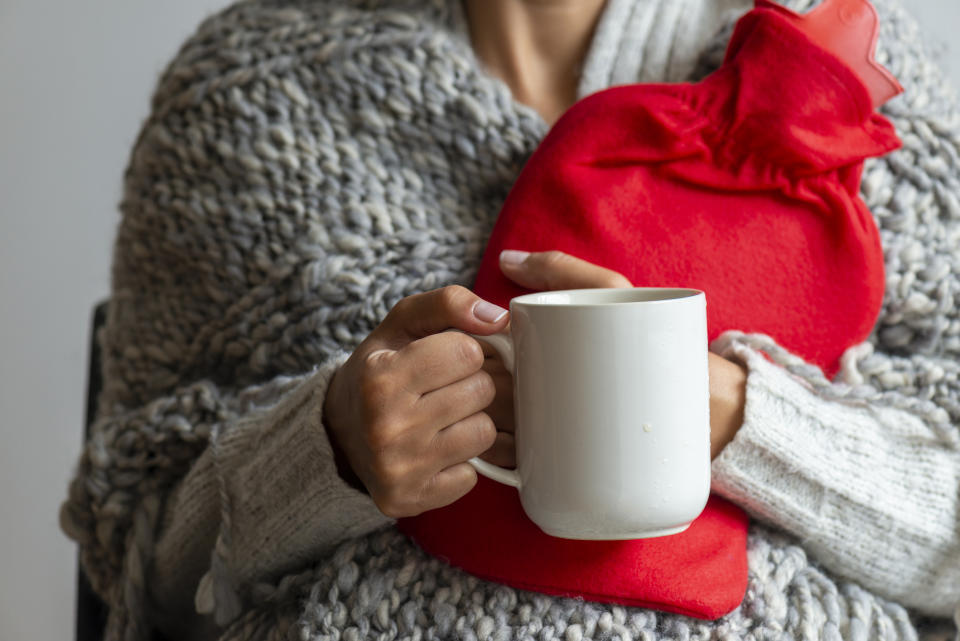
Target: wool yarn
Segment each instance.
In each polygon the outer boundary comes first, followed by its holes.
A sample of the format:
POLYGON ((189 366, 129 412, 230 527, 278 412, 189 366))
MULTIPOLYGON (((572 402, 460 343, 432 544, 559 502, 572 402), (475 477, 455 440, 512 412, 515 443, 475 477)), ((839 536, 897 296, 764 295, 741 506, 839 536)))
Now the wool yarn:
MULTIPOLYGON (((327 375, 401 297, 452 283, 470 285, 497 212, 515 176, 548 127, 532 109, 514 102, 506 86, 484 73, 471 53, 456 0, 246 0, 207 19, 163 73, 126 174, 114 263, 110 315, 103 334, 105 384, 99 414, 61 514, 63 527, 79 544, 86 573, 111 607, 107 639, 147 639, 148 584, 173 490, 217 442, 219 470, 234 464, 228 440, 248 423, 300 393, 308 378, 327 375)), ((749 537, 750 580, 743 606, 717 623, 521 592, 477 580, 425 555, 390 527, 344 541, 331 556, 284 576, 233 585, 221 572, 216 583, 237 602, 218 598, 216 608, 242 611, 223 632, 222 639, 591 639, 714 639, 783 637, 809 639, 914 639, 926 624, 899 605, 838 577, 857 573, 859 585, 906 566, 899 548, 866 558, 847 558, 795 531, 805 548, 773 527, 756 524, 749 537)), ((885 250, 888 286, 879 322, 866 349, 850 357, 839 384, 778 349, 768 337, 729 336, 718 350, 762 349, 823 403, 843 403, 869 417, 877 407, 902 408, 916 418, 921 441, 934 432, 939 454, 955 453, 960 415, 960 251, 960 131, 956 99, 925 51, 915 24, 892 0, 877 0, 882 22, 878 60, 899 78, 907 93, 884 107, 905 148, 866 166, 861 194, 878 221, 885 250)), ((663 71, 703 73, 716 66, 730 31, 704 42, 686 38, 669 0, 610 0, 597 37, 617 38, 642 15, 661 23, 648 31, 669 41, 663 71)), ((224 500, 216 555, 237 581, 246 576, 243 517, 224 500)), ((610 45, 586 60, 580 92, 620 77, 600 61, 635 60, 633 50, 610 45)), ((785 526, 731 463, 724 478, 758 518, 785 526)), ((950 595, 899 581, 882 589, 932 600, 950 595)), ((947 589, 955 580, 945 567, 928 577, 947 589)), ((957 510, 956 488, 931 495, 957 510)), ((870 525, 852 512, 835 525, 870 525)), ((957 533, 937 528, 929 536, 946 540, 957 533)), ((802 11, 810 0, 787 3, 802 11)))

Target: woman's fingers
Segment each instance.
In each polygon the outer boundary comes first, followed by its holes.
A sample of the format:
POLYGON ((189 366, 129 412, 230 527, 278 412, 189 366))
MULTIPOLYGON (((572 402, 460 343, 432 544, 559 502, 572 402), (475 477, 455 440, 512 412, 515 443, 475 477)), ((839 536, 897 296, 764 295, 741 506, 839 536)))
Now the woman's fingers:
POLYGON ((494 444, 486 451, 480 455, 480 458, 495 465, 508 468, 514 468, 516 464, 515 439, 513 434, 500 431, 497 434, 494 444))
POLYGON ((486 301, 462 286, 452 285, 446 287, 406 297, 398 302, 372 334, 373 341, 383 347, 398 349, 413 340, 438 333, 453 327, 474 334, 486 335, 501 331, 507 323, 508 311, 486 301))
POLYGON ((420 498, 416 506, 415 514, 449 505, 470 491, 475 485, 477 481, 477 474, 473 466, 466 462, 462 462, 441 470, 428 480, 421 489, 420 498))
POLYGON ((495 398, 485 410, 494 421, 498 431, 503 432, 514 433, 513 378, 505 369, 498 357, 488 357, 481 368, 491 377, 496 391, 495 398))
POLYGON ((494 399, 496 389, 492 378, 485 371, 479 370, 467 377, 421 396, 416 405, 417 424, 425 426, 429 425, 436 431, 448 429, 451 425, 486 409, 494 399))
POLYGON ((464 333, 451 331, 445 331, 412 341, 396 352, 397 376, 404 380, 407 390, 413 394, 424 395, 470 376, 478 371, 485 361, 484 351, 481 343, 464 333))
POLYGON ((560 251, 553 251, 529 253, 512 250, 504 250, 500 256, 500 267, 505 276, 527 288, 540 291, 551 290, 590 288, 620 288, 633 286, 629 280, 617 272, 591 263, 560 251))
POLYGON ((447 427, 435 434, 429 446, 433 454, 433 460, 442 469, 466 461, 470 458, 481 455, 494 445, 498 434, 491 418, 485 412, 477 412, 447 427))

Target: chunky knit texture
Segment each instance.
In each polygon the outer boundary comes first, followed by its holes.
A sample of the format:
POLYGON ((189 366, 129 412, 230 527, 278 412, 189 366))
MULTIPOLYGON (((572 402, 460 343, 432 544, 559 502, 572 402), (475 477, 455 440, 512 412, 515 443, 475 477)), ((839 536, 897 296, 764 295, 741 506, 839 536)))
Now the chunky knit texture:
MULTIPOLYGON (((850 353, 840 381, 832 382, 764 337, 726 335, 713 348, 750 367, 745 426, 714 465, 714 486, 767 524, 753 526, 749 544, 750 582, 743 606, 717 623, 518 591, 477 580, 425 555, 393 529, 368 498, 339 479, 320 421, 323 394, 333 371, 402 296, 452 283, 470 285, 498 209, 519 169, 548 129, 540 117, 481 69, 470 50, 456 0, 255 0, 239 3, 206 21, 161 77, 152 110, 131 156, 114 259, 114 287, 104 344, 106 382, 99 416, 62 512, 62 525, 81 545, 84 566, 111 608, 108 639, 144 639, 154 617, 173 616, 194 599, 226 624, 223 639, 563 638, 680 639, 699 638, 912 639, 920 622, 904 608, 945 617, 960 599, 960 313, 953 303, 960 293, 960 125, 956 100, 925 53, 913 21, 888 0, 877 1, 883 23, 878 57, 903 83, 907 94, 884 107, 904 142, 904 149, 867 165, 862 191, 881 228, 888 273, 885 305, 870 343, 850 353)), ((579 95, 621 81, 683 80, 717 66, 730 30, 722 28, 746 3, 687 0, 609 0, 584 68, 579 95)))

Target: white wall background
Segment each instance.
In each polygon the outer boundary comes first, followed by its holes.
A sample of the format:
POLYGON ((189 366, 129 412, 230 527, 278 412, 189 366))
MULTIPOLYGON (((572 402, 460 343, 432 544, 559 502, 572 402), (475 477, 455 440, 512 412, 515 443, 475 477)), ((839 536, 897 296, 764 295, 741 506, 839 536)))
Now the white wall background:
POLYGON ((227 3, 223 0, 0 0, 0 640, 72 640, 76 552, 57 527, 57 510, 79 449, 84 407, 89 312, 92 304, 107 295, 110 251, 123 166, 141 120, 147 114, 148 97, 158 73, 186 35, 205 14, 227 3))
MULTIPOLYGON (((72 638, 76 552, 57 528, 57 512, 81 439, 90 305, 108 295, 109 258, 122 170, 141 119, 146 115, 149 92, 163 64, 198 21, 227 0, 87 0, 0 0, 0 640, 72 638)), ((941 61, 960 87, 960 46, 951 41, 960 25, 960 0, 909 0, 934 42, 949 43, 953 48, 941 61)))

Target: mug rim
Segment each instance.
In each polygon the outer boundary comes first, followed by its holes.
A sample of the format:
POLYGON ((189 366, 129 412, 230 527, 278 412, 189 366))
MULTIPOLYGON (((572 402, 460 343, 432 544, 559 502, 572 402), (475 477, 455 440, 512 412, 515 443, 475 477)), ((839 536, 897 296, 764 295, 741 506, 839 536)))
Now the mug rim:
POLYGON ((690 288, 668 287, 634 287, 630 288, 588 288, 535 292, 514 297, 510 302, 511 306, 515 304, 533 307, 572 308, 593 308, 617 306, 663 304, 672 303, 704 297, 705 293, 701 290, 690 288), (601 298, 615 293, 623 294, 628 292, 632 294, 656 292, 665 294, 665 297, 642 300, 607 300, 568 302, 561 300, 565 296, 584 296, 601 298))

